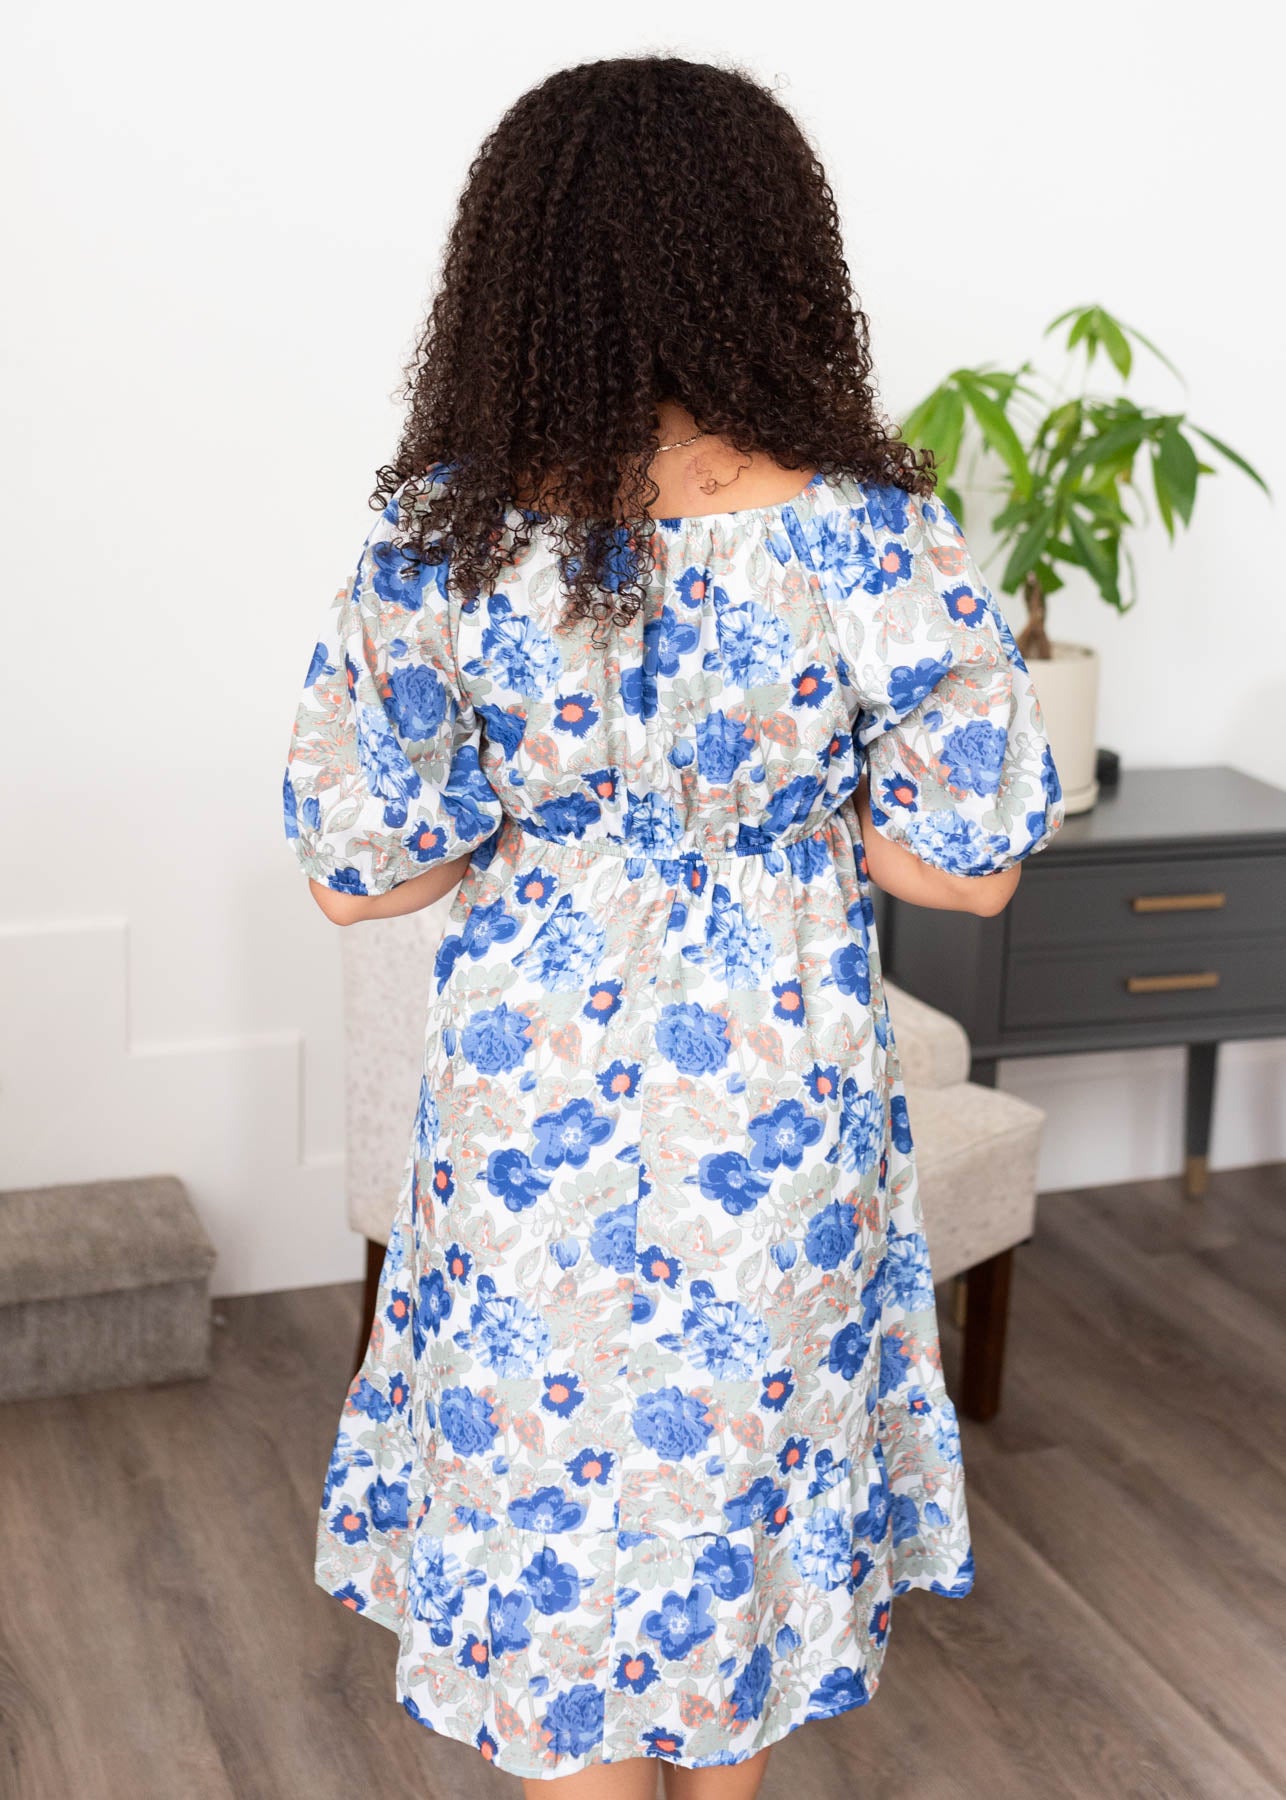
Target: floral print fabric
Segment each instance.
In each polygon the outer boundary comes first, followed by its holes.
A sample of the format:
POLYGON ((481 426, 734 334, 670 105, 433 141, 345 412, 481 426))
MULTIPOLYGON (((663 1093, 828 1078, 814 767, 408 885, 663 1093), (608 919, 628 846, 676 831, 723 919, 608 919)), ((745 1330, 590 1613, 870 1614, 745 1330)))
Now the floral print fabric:
POLYGON ((556 556, 539 532, 489 595, 461 601, 445 573, 400 548, 411 512, 443 466, 394 495, 324 621, 297 710, 285 779, 286 830, 304 872, 342 892, 377 894, 443 860, 473 852, 431 972, 419 1103, 367 1354, 344 1405, 318 1516, 316 1579, 339 1600, 398 1634, 397 1693, 409 1714, 517 1775, 546 1776, 642 1754, 694 1766, 740 1761, 800 1725, 868 1702, 879 1683, 894 1596, 913 1588, 967 1595, 974 1576, 957 1419, 945 1388, 906 1098, 889 1018, 853 792, 868 767, 874 828, 934 866, 968 877, 1003 870, 1045 846, 1063 821, 1062 796, 1027 667, 949 512, 937 501, 820 474, 792 503, 657 524, 651 599, 629 629, 564 621, 556 556))

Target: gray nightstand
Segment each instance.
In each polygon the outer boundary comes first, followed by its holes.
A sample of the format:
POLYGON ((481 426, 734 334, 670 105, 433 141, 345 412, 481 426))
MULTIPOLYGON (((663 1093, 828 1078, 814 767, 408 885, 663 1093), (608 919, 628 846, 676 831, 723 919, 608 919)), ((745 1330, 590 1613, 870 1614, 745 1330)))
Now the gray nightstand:
POLYGON ((1070 816, 1048 847, 1027 861, 1011 904, 996 918, 918 908, 885 897, 877 922, 886 973, 903 988, 958 1019, 972 1040, 972 1080, 994 1086, 998 1058, 1181 1043, 1187 1046, 1185 1193, 1196 1198, 1205 1190, 1217 1047, 1221 1040, 1286 1035, 1286 793, 1229 766, 1124 770, 1118 789, 1104 791, 1091 812, 1070 816))

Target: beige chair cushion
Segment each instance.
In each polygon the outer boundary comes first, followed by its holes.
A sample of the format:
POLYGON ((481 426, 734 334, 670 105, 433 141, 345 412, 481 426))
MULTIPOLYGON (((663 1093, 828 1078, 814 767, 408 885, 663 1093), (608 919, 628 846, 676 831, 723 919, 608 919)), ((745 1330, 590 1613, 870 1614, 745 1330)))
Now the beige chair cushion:
POLYGON ((341 931, 345 1046, 346 1183, 349 1221, 353 1229, 377 1241, 386 1241, 392 1228, 418 1106, 427 1016, 435 954, 445 930, 455 891, 427 908, 400 918, 363 921, 341 931))
POLYGON ((915 1149, 921 1202, 934 1280, 936 1284, 1030 1237, 1034 1226, 1037 1166, 1044 1115, 1040 1109, 1004 1091, 965 1082, 942 1089, 906 1084, 909 1125, 915 1149))
POLYGON ((884 984, 894 1036, 906 1083, 929 1087, 944 1087, 967 1080, 971 1061, 970 1044, 964 1028, 954 1019, 887 980, 884 984))

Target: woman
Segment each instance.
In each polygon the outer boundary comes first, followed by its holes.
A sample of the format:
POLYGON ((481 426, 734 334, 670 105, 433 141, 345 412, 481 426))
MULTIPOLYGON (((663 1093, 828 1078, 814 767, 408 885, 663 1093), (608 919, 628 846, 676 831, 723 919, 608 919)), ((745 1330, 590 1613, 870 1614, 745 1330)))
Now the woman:
POLYGON ((752 1796, 774 1740, 873 1697, 897 1592, 967 1595, 974 1577, 956 1418, 943 1381, 910 1128, 873 929, 871 884, 916 904, 995 914, 1062 821, 1061 794, 1026 666, 933 483, 932 467, 880 419, 829 186, 798 125, 745 75, 677 59, 638 56, 565 69, 516 101, 473 162, 408 388, 409 414, 396 462, 379 472, 380 515, 323 626, 298 708, 285 784, 287 830, 319 906, 339 925, 411 911, 457 890, 427 990, 420 1103, 368 1348, 343 1410, 318 1521, 317 1578, 338 1599, 398 1633, 397 1693, 409 1714, 546 1792, 624 1800, 653 1793, 659 1760, 671 1796, 752 1796))

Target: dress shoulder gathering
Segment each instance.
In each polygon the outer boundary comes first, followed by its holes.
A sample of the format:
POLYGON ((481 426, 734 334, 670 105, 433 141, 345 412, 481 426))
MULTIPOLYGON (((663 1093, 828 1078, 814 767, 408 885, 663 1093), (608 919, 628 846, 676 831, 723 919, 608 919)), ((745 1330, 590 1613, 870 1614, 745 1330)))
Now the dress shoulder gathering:
POLYGON ((888 1011, 854 791, 868 769, 874 829, 931 865, 967 878, 1005 870, 1046 846, 1064 819, 1060 784, 1027 666, 949 511, 937 500, 821 473, 791 502, 700 518, 656 519, 649 600, 630 628, 565 621, 556 550, 539 528, 488 595, 460 598, 447 572, 403 548, 415 506, 451 469, 442 464, 394 493, 324 618, 294 718, 284 785, 285 830, 304 873, 338 891, 375 896, 443 861, 473 853, 425 987, 425 1043, 418 1104, 366 1357, 345 1399, 318 1511, 315 1576, 329 1594, 397 1634, 396 1695, 411 1717, 519 1776, 545 1777, 644 1754, 693 1767, 742 1761, 801 1725, 869 1702, 879 1682, 895 1596, 915 1587, 959 1598, 975 1580, 957 1418, 945 1386, 907 1101, 888 1011))

